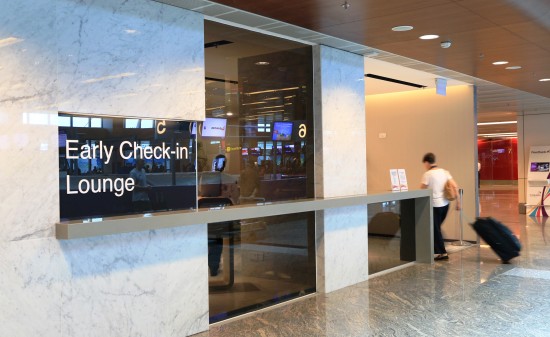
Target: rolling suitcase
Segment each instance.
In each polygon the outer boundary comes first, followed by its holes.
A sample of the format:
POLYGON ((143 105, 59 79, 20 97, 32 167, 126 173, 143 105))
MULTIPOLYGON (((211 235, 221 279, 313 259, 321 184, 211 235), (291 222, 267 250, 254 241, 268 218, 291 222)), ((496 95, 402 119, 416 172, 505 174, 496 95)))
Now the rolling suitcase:
POLYGON ((472 225, 474 229, 481 238, 486 241, 498 256, 502 259, 503 263, 506 263, 513 258, 519 256, 519 252, 521 249, 521 244, 515 235, 503 224, 493 218, 490 217, 486 218, 478 218, 472 225))

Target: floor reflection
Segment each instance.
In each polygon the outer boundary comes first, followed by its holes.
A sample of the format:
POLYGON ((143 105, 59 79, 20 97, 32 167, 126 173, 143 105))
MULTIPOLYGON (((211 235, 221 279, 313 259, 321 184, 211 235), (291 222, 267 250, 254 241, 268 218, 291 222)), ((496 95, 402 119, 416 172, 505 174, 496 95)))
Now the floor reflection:
POLYGON ((328 294, 320 294, 236 320, 211 327, 211 331, 197 335, 201 337, 243 336, 548 336, 547 316, 550 309, 550 281, 547 276, 550 272, 550 250, 547 243, 549 229, 543 222, 517 213, 517 191, 513 189, 491 188, 483 187, 481 194, 482 216, 493 216, 507 225, 520 237, 523 247, 520 257, 513 259, 510 265, 503 265, 488 246, 473 246, 450 255, 450 260, 429 265, 416 265, 328 294))

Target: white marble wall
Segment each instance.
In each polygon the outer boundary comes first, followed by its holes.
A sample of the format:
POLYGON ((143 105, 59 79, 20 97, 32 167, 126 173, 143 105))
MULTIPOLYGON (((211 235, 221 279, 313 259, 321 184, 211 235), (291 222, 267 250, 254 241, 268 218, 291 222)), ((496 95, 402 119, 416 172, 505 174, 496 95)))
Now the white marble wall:
POLYGON ((1 336, 184 336, 208 329, 207 248, 206 225, 189 226, 178 229, 120 235, 62 242, 54 238, 54 226, 59 218, 57 127, 57 111, 165 118, 200 119, 204 117, 203 22, 200 14, 145 0, 22 0, 0 2, 0 151, 1 163, 0 186, 2 193, 0 231, 0 289, 0 314, 1 336))
POLYGON ((146 232, 61 242, 51 238, 3 243, 0 250, 3 261, 0 265, 0 287, 4 289, 0 306, 0 323, 6 336, 185 336, 208 329, 207 251, 206 242, 206 225, 196 225, 170 230, 146 232))
MULTIPOLYGON (((362 194, 366 194, 366 129, 364 107, 364 69, 362 56, 323 46, 314 49, 315 69, 315 95, 316 173, 316 197, 335 197, 362 194)), ((367 210, 366 205, 355 207, 328 210, 317 214, 317 248, 318 290, 327 293, 368 279, 368 245, 367 210)))
POLYGON ((57 0, 56 21, 56 33, 58 37, 58 102, 60 111, 95 113, 149 117, 153 116, 193 120, 202 119, 204 92, 204 49, 197 48, 204 40, 202 16, 149 0, 114 1, 110 0, 57 0))
POLYGON ((48 0, 40 1, 0 1, 0 79, 0 155, 2 159, 0 179, 0 190, 2 194, 0 209, 2 216, 0 223, 0 241, 7 241, 49 236, 53 234, 53 224, 58 218, 58 176, 56 106, 56 63, 54 22, 55 22, 54 8, 48 0))
POLYGON ((367 205, 332 209, 321 212, 317 215, 317 251, 318 275, 317 286, 319 292, 330 292, 368 280, 368 220, 367 205))

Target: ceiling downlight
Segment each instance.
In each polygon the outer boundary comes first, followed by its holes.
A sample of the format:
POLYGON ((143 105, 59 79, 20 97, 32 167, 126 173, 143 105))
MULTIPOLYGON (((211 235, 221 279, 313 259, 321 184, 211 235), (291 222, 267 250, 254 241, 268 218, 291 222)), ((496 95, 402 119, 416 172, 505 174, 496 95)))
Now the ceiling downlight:
POLYGON ((439 38, 439 35, 431 34, 426 34, 428 35, 423 35, 419 37, 420 39, 425 40, 430 40, 439 38))
POLYGON ((409 25, 404 25, 400 26, 396 26, 391 29, 392 31, 396 32, 400 32, 409 31, 414 29, 414 27, 409 25))

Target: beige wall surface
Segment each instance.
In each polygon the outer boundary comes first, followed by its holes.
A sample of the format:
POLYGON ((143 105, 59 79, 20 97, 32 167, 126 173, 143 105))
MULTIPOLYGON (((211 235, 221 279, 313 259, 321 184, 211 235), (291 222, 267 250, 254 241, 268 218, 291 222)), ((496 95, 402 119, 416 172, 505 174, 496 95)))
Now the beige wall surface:
MULTIPOLYGON (((369 193, 391 189, 389 170, 393 168, 402 168, 406 170, 407 178, 410 189, 418 188, 424 169, 422 162, 423 155, 428 152, 433 152, 436 156, 439 166, 450 171, 453 177, 464 191, 464 213, 467 219, 474 219, 476 212, 477 145, 476 138, 476 119, 474 97, 474 88, 470 86, 457 86, 447 88, 447 96, 436 95, 435 90, 431 89, 367 96, 366 101, 367 145, 367 180, 369 193)), ((460 227, 458 223, 458 214, 453 210, 449 214, 443 226, 443 231, 445 239, 460 239, 460 227)), ((465 221, 464 230, 464 240, 476 240, 477 236, 465 221)))
POLYGON ((519 203, 526 203, 527 176, 529 161, 529 157, 530 147, 535 146, 545 146, 550 145, 550 134, 549 130, 550 122, 550 110, 540 111, 535 114, 527 114, 518 116, 518 177, 519 203))

